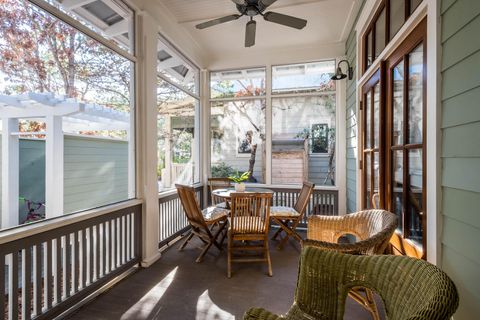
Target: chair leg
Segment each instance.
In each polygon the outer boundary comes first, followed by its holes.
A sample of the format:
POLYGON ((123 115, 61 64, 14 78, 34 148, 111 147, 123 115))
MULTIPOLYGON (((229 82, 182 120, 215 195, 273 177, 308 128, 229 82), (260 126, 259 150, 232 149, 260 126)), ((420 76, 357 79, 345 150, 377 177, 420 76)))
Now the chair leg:
POLYGON ((211 240, 203 249, 200 255, 199 256, 196 260, 197 263, 200 263, 203 259, 204 256, 212 245, 213 243, 211 240))
MULTIPOLYGON (((282 230, 281 226, 276 232, 271 239, 274 240, 278 239, 277 238, 283 230, 282 230)), ((275 220, 274 220, 275 222, 277 221, 275 220)))
POLYGON ((269 247, 268 241, 268 237, 266 237, 265 241, 264 239, 264 244, 265 256, 267 261, 268 269, 268 274, 271 278, 273 275, 271 261, 269 247))
POLYGON ((218 225, 220 226, 216 233, 215 234, 212 239, 214 245, 221 251, 222 251, 222 247, 221 244, 218 243, 217 240, 218 237, 225 227, 226 224, 222 224, 224 225, 218 225))
POLYGON ((231 260, 232 250, 231 245, 232 247, 232 241, 230 233, 228 236, 228 246, 227 263, 227 277, 230 278, 231 278, 231 260))
POLYGON ((194 234, 192 231, 187 237, 185 241, 183 243, 178 250, 181 251, 184 249, 184 248, 192 238, 194 235, 194 234))
POLYGON ((366 288, 365 290, 366 296, 366 301, 368 305, 369 309, 369 311, 371 314, 374 320, 380 320, 380 316, 375 302, 373 293, 371 289, 366 288))

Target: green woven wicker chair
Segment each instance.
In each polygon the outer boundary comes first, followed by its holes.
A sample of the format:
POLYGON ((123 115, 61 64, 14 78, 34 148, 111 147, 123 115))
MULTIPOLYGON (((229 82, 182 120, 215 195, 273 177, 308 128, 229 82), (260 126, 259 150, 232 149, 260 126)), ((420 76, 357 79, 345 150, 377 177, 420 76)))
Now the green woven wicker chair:
POLYGON ((455 285, 444 272, 428 262, 404 256, 362 256, 343 254, 338 252, 322 250, 308 245, 302 252, 296 292, 293 305, 285 316, 278 316, 260 308, 253 308, 247 311, 244 316, 244 320, 262 319, 266 320, 283 319, 301 320, 326 319, 338 320, 343 319, 348 291, 353 287, 362 286, 370 288, 379 294, 384 302, 387 319, 393 320, 438 320, 449 319, 458 307, 459 299, 455 285))

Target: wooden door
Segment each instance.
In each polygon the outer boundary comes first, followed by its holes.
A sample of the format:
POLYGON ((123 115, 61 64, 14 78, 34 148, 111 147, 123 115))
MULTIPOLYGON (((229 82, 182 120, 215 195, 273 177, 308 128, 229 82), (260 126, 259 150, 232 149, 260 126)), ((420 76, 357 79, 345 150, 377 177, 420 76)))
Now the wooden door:
POLYGON ((399 220, 399 225, 391 242, 394 253, 421 258, 425 258, 426 238, 426 210, 425 206, 426 192, 426 161, 425 124, 426 90, 426 20, 424 20, 405 40, 388 59, 386 63, 387 101, 386 138, 386 179, 385 207, 396 214, 399 220))
POLYGON ((384 136, 382 133, 384 130, 384 123, 382 120, 384 116, 384 89, 383 64, 372 76, 362 88, 362 140, 362 208, 366 209, 383 207, 384 197, 383 191, 384 187, 383 175, 384 169, 384 159, 383 154, 384 136))

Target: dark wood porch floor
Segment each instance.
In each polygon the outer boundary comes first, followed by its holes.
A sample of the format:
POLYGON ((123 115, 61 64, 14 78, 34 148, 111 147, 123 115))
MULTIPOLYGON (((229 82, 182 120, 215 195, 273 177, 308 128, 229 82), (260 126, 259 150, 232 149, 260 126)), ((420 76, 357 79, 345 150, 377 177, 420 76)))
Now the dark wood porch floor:
MULTIPOLYGON (((241 319, 245 311, 251 306, 261 306, 279 314, 285 313, 292 304, 296 282, 298 261, 300 250, 299 246, 292 241, 281 251, 277 250, 275 241, 271 241, 271 253, 273 272, 273 277, 266 276, 266 265, 242 264, 234 264, 232 278, 226 278, 226 250, 219 252, 216 248, 212 248, 201 264, 194 263, 199 251, 194 245, 200 245, 198 240, 188 245, 183 252, 178 252, 179 242, 164 252, 162 258, 149 268, 138 271, 76 312, 70 319, 199 319, 241 319)), ((370 315, 361 307, 349 299, 345 319, 371 319, 370 315)))

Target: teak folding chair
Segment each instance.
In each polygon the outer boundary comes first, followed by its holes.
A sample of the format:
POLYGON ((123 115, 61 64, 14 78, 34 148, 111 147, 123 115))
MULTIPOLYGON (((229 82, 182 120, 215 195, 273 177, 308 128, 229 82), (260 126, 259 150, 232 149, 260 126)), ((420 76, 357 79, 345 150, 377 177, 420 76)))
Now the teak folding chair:
POLYGON ((268 275, 272 277, 272 270, 268 242, 269 218, 272 194, 266 193, 233 193, 231 196, 231 212, 230 223, 228 233, 228 256, 227 277, 231 278, 231 266, 232 262, 266 262, 268 266, 268 275), (241 252, 242 251, 252 252, 259 251, 263 251, 263 257, 256 257, 251 255, 241 258, 237 255, 233 257, 233 253, 241 252))
POLYGON ((290 237, 294 238, 301 243, 303 239, 301 237, 296 231, 297 226, 302 220, 315 185, 309 182, 303 182, 303 185, 294 207, 278 206, 272 206, 270 209, 271 220, 280 226, 278 230, 271 239, 275 239, 283 232, 287 233, 283 239, 282 239, 277 248, 280 249, 284 247, 290 237))
POLYGON ((224 189, 232 187, 232 182, 229 178, 225 178, 211 177, 213 178, 208 178, 208 185, 210 194, 211 204, 213 206, 215 206, 223 208, 229 208, 224 200, 224 199, 217 197, 213 194, 213 191, 219 189, 224 189))
POLYGON ((222 251, 222 244, 226 235, 226 226, 229 224, 227 218, 229 211, 223 208, 211 207, 201 210, 197 199, 195 195, 195 191, 193 187, 177 184, 174 186, 176 186, 180 199, 186 215, 191 227, 191 232, 187 237, 185 241, 178 250, 183 250, 185 247, 193 237, 195 235, 205 244, 201 253, 196 260, 197 263, 201 262, 204 256, 211 246, 213 245, 222 251), (215 225, 218 225, 218 229, 213 234, 215 225), (222 237, 219 243, 218 239, 221 234, 222 237))

